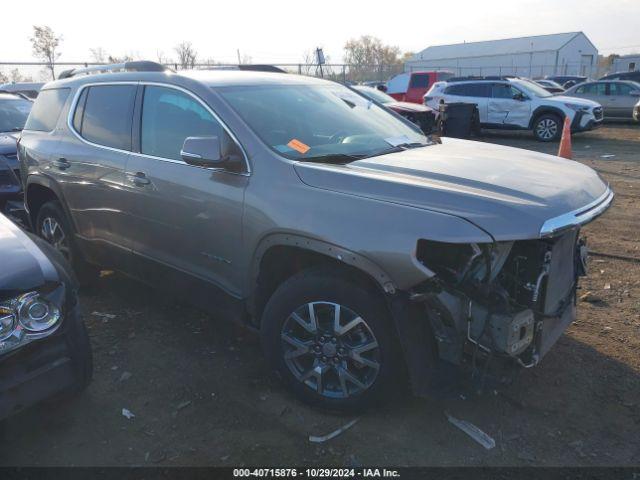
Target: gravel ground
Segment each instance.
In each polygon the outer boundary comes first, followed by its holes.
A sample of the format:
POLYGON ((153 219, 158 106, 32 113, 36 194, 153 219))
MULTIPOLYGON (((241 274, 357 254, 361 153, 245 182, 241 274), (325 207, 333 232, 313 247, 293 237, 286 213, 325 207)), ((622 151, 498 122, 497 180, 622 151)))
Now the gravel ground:
MULTIPOLYGON (((308 436, 325 434, 355 418, 316 410, 299 403, 268 373, 255 336, 116 274, 103 275, 96 290, 83 294, 81 298, 94 350, 96 374, 87 392, 72 401, 38 406, 6 421, 0 454, 0 465, 290 465, 311 464, 354 466, 373 464, 415 465, 639 465, 640 450, 640 263, 598 256, 590 258, 590 274, 579 293, 590 301, 580 301, 578 318, 538 368, 525 371, 505 393, 423 400, 404 393, 384 408, 365 413, 353 427, 335 439, 320 445, 308 442, 308 436), (473 423, 493 437, 497 447, 487 451, 448 422, 444 412, 473 423), (128 420, 121 414, 124 407, 136 416, 128 420)), ((617 124, 573 137, 575 158, 597 169, 612 185, 618 195, 610 212, 584 229, 593 251, 640 258, 640 126, 617 124)), ((529 134, 488 134, 480 140, 553 153, 558 146, 534 142, 529 134)))

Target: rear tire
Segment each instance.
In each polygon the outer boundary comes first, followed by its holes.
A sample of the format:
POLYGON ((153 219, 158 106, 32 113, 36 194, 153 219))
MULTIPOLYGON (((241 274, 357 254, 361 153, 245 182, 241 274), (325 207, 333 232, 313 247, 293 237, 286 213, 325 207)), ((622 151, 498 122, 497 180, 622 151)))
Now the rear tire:
POLYGON ((534 121, 533 128, 534 137, 539 141, 546 142, 550 142, 558 140, 560 138, 562 131, 562 120, 557 114, 542 114, 534 121))
POLYGON ((86 262, 83 257, 77 245, 68 219, 62 208, 61 204, 57 201, 51 201, 46 203, 39 209, 36 220, 35 233, 44 240, 53 246, 71 265, 80 285, 87 286, 93 283, 99 274, 99 268, 86 262))
POLYGON ((324 268, 313 268, 296 274, 279 286, 268 302, 262 315, 261 339, 264 352, 271 365, 299 398, 308 403, 330 409, 348 411, 359 410, 387 398, 396 391, 397 379, 403 377, 400 350, 392 329, 392 318, 380 293, 366 288, 337 271, 324 268))

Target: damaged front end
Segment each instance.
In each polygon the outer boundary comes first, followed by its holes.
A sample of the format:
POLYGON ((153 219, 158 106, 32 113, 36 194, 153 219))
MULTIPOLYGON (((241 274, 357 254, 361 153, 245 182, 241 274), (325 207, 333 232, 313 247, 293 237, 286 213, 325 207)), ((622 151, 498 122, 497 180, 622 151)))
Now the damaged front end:
POLYGON ((422 304, 436 342, 437 354, 440 359, 455 365, 460 365, 470 358, 474 370, 478 359, 483 359, 487 362, 495 356, 510 360, 524 367, 535 366, 575 318, 575 303, 578 278, 586 273, 586 245, 579 235, 580 230, 578 225, 553 236, 539 239, 485 244, 454 244, 423 240, 418 241, 416 256, 419 262, 434 275, 428 280, 411 291, 409 299, 422 304))

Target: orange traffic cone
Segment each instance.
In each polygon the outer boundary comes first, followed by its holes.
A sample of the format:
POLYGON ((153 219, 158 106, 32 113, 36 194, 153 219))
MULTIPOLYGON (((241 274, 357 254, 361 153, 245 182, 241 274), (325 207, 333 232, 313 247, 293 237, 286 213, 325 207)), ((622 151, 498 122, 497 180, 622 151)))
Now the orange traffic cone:
POLYGON ((570 128, 570 121, 568 117, 565 117, 564 122, 562 134, 558 154, 558 156, 568 159, 572 159, 571 131, 570 128))

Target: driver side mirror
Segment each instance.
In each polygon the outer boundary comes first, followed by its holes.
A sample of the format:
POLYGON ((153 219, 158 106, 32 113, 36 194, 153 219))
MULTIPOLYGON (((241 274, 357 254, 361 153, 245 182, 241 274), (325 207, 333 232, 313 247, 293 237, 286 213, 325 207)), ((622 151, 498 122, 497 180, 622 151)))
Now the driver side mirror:
POLYGON ((640 91, 638 90, 634 90, 630 92, 629 95, 636 97, 640 97, 640 91))
POLYGON ((182 158, 187 164, 208 168, 219 168, 223 167, 227 159, 221 155, 221 143, 218 136, 211 136, 209 137, 187 137, 184 142, 180 153, 182 158))
POLYGON ((513 99, 519 101, 524 101, 528 99, 523 93, 519 92, 513 95, 513 99))

